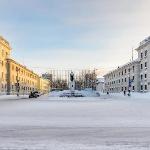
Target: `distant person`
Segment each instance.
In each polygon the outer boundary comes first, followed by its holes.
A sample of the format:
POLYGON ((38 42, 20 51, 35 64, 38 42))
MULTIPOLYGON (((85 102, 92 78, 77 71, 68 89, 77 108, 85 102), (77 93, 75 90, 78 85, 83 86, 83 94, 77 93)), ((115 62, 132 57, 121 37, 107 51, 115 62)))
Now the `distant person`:
POLYGON ((107 95, 109 95, 109 92, 107 90, 107 95))
POLYGON ((130 91, 129 89, 128 92, 128 96, 131 96, 130 91))
POLYGON ((126 95, 126 91, 124 90, 123 94, 124 92, 124 97, 126 95))

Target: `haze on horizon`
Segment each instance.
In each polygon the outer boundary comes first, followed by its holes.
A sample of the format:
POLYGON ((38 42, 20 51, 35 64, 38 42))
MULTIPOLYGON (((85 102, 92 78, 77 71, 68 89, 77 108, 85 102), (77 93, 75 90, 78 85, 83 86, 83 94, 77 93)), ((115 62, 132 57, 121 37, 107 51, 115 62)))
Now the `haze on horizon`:
POLYGON ((40 72, 43 67, 48 68, 90 68, 88 67, 103 68, 103 72, 128 62, 131 58, 132 48, 136 48, 141 40, 150 35, 150 22, 149 18, 150 10, 150 1, 148 0, 143 1, 137 0, 133 1, 129 0, 86 0, 16 0, 0 0, 0 16, 1 20, 0 27, 0 34, 10 42, 12 49, 12 54, 14 58, 30 67, 41 67, 40 72))

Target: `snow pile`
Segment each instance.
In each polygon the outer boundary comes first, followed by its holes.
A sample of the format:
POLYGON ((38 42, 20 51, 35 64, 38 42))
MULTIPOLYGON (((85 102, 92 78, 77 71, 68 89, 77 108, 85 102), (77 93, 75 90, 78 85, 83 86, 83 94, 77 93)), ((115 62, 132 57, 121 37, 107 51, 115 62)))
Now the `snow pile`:
MULTIPOLYGON (((75 90, 74 93, 76 94, 80 94, 84 96, 85 97, 96 97, 100 95, 95 91, 88 89, 84 90, 80 90, 82 91, 75 90)), ((66 90, 62 91, 53 91, 49 93, 49 97, 58 97, 66 93, 70 93, 70 90, 66 90)))
MULTIPOLYGON (((142 100, 140 99, 145 100, 143 99, 148 100, 150 100, 150 92, 144 93, 135 92, 131 92, 131 96, 128 96, 126 93, 125 97, 123 93, 110 93, 108 97, 122 100, 126 99, 131 100, 138 100, 138 99, 142 100)), ((107 95, 103 93, 104 94, 101 93, 101 95, 107 95)))
POLYGON ((22 95, 18 96, 14 95, 0 95, 0 100, 9 100, 13 99, 11 100, 16 99, 24 99, 29 98, 29 95, 22 95))

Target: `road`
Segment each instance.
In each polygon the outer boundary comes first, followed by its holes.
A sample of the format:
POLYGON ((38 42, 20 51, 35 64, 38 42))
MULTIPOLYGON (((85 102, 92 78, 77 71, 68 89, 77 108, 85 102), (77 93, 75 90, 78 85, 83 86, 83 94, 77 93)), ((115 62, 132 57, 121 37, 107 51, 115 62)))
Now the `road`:
POLYGON ((146 150, 150 149, 150 120, 149 122, 150 113, 149 109, 150 103, 149 101, 134 101, 116 100, 100 98, 80 98, 76 99, 66 98, 61 99, 49 97, 40 97, 42 98, 29 100, 30 99, 20 100, 0 100, 0 150, 69 150, 130 150, 146 150))

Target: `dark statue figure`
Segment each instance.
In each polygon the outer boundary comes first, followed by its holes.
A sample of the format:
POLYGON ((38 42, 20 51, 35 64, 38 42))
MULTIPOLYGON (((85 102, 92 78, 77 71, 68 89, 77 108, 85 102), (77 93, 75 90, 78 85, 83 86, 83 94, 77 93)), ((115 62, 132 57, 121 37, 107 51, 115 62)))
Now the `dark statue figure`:
POLYGON ((72 72, 70 75, 70 81, 73 82, 74 80, 74 74, 72 72))

